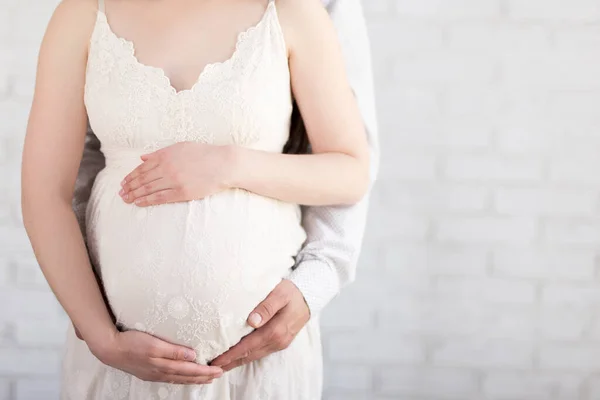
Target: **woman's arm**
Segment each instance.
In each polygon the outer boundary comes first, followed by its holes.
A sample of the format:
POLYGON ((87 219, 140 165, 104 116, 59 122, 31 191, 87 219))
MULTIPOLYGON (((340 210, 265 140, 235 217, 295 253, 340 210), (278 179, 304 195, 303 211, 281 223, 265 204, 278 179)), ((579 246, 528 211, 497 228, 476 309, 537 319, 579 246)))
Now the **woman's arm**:
POLYGON ((58 6, 50 22, 40 50, 35 91, 25 141, 22 165, 22 206, 24 223, 35 253, 46 278, 59 301, 88 342, 91 349, 96 350, 113 339, 117 331, 111 319, 91 268, 85 246, 72 207, 72 198, 76 173, 82 154, 87 119, 83 98, 87 52, 87 44, 93 24, 94 10, 90 2, 65 1, 58 6))
POLYGON ((288 48, 293 93, 304 120, 313 154, 307 155, 290 155, 266 152, 239 147, 214 146, 197 143, 179 143, 142 157, 143 163, 124 178, 122 195, 125 201, 143 206, 199 199, 231 187, 240 188, 265 196, 303 205, 332 205, 357 203, 366 192, 369 184, 369 148, 361 115, 353 92, 349 84, 337 34, 329 17, 319 0, 277 0, 278 13, 288 48))
POLYGON ((22 206, 24 223, 37 259, 52 290, 91 350, 102 362, 135 375, 142 379, 169 381, 180 383, 204 383, 220 373, 219 369, 176 360, 194 359, 192 350, 166 343, 141 332, 119 333, 112 321, 90 264, 85 245, 72 206, 72 199, 76 177, 83 150, 87 118, 83 99, 88 43, 96 15, 95 4, 90 0, 65 0, 57 8, 50 22, 40 50, 35 92, 26 135, 22 165, 22 206))
POLYGON ((232 182, 233 186, 285 201, 309 205, 352 204, 360 200, 367 190, 369 183, 369 148, 360 111, 347 77, 343 56, 336 31, 329 16, 319 0, 277 0, 278 13, 288 48, 292 90, 305 124, 313 154, 307 155, 295 155, 277 154, 245 149, 238 149, 239 162, 232 182))

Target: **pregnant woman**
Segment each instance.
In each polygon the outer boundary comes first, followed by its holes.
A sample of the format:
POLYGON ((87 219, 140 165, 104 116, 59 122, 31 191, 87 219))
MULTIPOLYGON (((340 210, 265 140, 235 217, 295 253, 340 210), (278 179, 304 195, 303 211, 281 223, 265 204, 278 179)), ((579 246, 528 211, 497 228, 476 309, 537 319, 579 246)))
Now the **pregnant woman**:
MULTIPOLYGON (((280 357, 269 357, 221 376, 219 368, 205 366, 252 330, 245 320, 250 312, 288 273, 304 240, 298 205, 350 204, 359 200, 368 186, 368 146, 358 108, 347 80, 336 34, 325 11, 317 0, 128 0, 65 0, 58 6, 42 43, 34 98, 23 156, 23 211, 25 226, 47 281, 86 342, 77 341, 71 328, 63 366, 63 399, 317 399, 319 395, 319 341, 314 326, 308 325, 280 357), (205 176, 199 200, 140 208, 122 199, 123 178, 144 159, 143 155, 182 142, 194 142, 205 176), (87 119, 100 141, 107 165, 96 178, 86 213, 88 246, 117 325, 112 320, 95 277, 70 201, 83 148, 87 119), (143 331, 166 341, 195 349, 195 363, 171 381, 210 384, 190 386, 151 381, 153 368, 181 372, 162 359, 148 367, 137 361, 132 332, 143 331), (284 155, 280 153, 288 140, 293 99, 298 103, 312 147, 312 155, 284 155)), ((148 182, 160 194, 161 178, 148 182)))

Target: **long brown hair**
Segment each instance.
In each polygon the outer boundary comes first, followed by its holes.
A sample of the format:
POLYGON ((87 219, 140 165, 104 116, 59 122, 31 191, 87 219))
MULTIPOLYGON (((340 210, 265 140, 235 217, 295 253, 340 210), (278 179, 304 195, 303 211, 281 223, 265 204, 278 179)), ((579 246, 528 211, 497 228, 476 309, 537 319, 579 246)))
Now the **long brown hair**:
POLYGON ((287 154, 307 154, 310 150, 310 145, 305 125, 296 102, 294 102, 292 114, 291 118, 290 133, 288 141, 284 147, 283 152, 287 154))

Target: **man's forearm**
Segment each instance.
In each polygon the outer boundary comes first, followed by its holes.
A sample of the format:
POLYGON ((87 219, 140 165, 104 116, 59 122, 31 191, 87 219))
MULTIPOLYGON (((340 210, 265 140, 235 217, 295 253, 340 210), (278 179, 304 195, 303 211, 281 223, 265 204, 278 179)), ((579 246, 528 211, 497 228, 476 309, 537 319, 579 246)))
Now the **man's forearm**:
MULTIPOLYGON (((317 315, 339 292, 343 287, 354 280, 367 216, 369 193, 359 203, 353 206, 333 207, 304 207, 303 212, 303 225, 307 233, 307 241, 298 256, 296 267, 288 277, 301 291, 311 311, 311 315, 317 315)), ((369 42, 364 18, 359 0, 331 0, 328 9, 335 26, 338 31, 345 59, 349 80, 357 99, 370 144, 370 164, 371 184, 375 181, 378 167, 379 153, 369 42)))
POLYGON ((341 207, 308 207, 303 210, 303 225, 307 232, 307 239, 306 244, 298 256, 297 265, 288 278, 300 289, 308 305, 312 315, 318 315, 322 310, 340 291, 344 287, 354 281, 357 263, 360 252, 366 220, 368 207, 368 195, 361 202, 353 206, 341 207))
POLYGON ((85 241, 86 235, 85 220, 87 205, 90 197, 93 184, 97 175, 105 166, 105 159, 100 149, 100 143, 97 137, 91 131, 88 126, 88 132, 86 136, 84 150, 75 186, 72 205, 85 241))

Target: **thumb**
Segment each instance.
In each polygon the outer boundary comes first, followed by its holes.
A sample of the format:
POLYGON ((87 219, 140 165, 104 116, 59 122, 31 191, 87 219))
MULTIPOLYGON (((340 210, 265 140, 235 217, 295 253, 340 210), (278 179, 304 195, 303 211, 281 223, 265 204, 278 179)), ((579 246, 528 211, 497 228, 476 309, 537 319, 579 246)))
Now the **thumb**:
POLYGON ((280 295, 274 289, 252 312, 248 319, 248 324, 255 328, 259 328, 265 324, 271 319, 283 308, 288 304, 284 296, 280 295))

